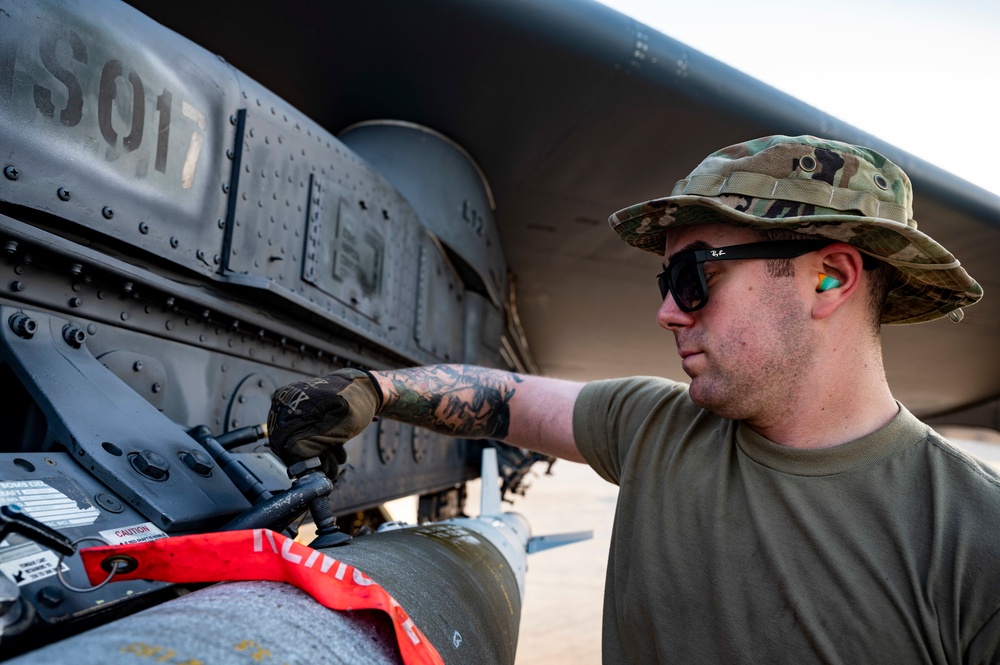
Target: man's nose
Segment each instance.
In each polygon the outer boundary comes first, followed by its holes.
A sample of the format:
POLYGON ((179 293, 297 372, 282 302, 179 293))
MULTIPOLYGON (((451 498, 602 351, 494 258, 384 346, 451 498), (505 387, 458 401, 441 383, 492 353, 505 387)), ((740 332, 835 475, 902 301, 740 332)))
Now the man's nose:
POLYGON ((665 329, 673 331, 692 325, 693 317, 692 313, 684 312, 677 306, 672 293, 668 293, 657 313, 657 323, 665 329))

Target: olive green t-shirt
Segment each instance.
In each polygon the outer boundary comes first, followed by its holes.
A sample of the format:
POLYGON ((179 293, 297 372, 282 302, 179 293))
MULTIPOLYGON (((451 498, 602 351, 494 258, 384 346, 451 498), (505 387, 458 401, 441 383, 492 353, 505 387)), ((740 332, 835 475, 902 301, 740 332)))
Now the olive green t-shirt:
POLYGON ((605 663, 841 663, 848 665, 879 663, 1000 663, 1000 474, 952 446, 904 409, 885 427, 856 441, 825 449, 795 449, 777 445, 737 421, 725 420, 692 404, 685 385, 654 378, 635 378, 588 383, 575 404, 574 437, 585 459, 604 479, 621 486, 608 565, 604 614, 603 655, 605 663))

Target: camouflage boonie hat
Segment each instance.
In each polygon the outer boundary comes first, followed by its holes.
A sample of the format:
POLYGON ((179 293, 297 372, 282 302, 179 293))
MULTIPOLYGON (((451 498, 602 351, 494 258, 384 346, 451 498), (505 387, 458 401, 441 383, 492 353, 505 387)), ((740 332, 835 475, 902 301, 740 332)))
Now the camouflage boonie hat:
POLYGON ((961 320, 960 308, 977 302, 984 292, 946 249, 918 229, 912 214, 912 186, 904 171, 880 154, 867 148, 809 136, 770 136, 723 148, 707 157, 686 179, 677 182, 670 196, 641 203, 616 212, 608 219, 612 227, 627 244, 663 256, 668 226, 721 222, 757 228, 779 228, 850 243, 863 253, 885 261, 897 270, 880 321, 886 324, 918 323, 950 315, 953 320, 961 320))

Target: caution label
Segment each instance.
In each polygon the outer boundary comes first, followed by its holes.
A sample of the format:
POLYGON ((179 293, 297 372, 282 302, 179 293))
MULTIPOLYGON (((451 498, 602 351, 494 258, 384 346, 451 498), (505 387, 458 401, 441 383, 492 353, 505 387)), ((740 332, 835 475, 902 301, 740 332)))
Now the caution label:
POLYGON ((144 542, 160 539, 168 535, 150 522, 140 524, 101 531, 99 533, 102 538, 112 545, 144 542))
POLYGON ((47 550, 43 550, 22 558, 0 562, 0 571, 9 579, 19 586, 23 586, 48 577, 56 575, 59 558, 57 553, 47 550))

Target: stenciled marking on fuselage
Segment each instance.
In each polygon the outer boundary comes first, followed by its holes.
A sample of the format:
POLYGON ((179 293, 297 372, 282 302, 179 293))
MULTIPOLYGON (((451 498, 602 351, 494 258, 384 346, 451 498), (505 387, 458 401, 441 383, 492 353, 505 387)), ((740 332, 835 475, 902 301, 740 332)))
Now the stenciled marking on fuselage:
POLYGON ((58 120, 60 126, 72 129, 80 127, 89 137, 98 134, 111 150, 104 159, 115 162, 119 150, 136 154, 147 136, 147 114, 155 115, 155 147, 152 152, 154 170, 165 175, 175 172, 183 189, 193 188, 195 170, 202 152, 208 125, 206 115, 188 101, 178 101, 182 118, 193 127, 182 160, 169 160, 171 128, 177 124, 171 113, 175 103, 173 92, 165 87, 147 105, 147 86, 141 74, 130 67, 121 58, 111 57, 102 63, 94 62, 85 41, 73 29, 53 28, 39 33, 37 53, 24 53, 31 48, 19 48, 19 41, 11 39, 0 40, 0 101, 13 101, 18 74, 25 77, 34 107, 41 116, 58 120), (132 94, 131 109, 119 110, 118 84, 127 84, 132 94), (116 129, 115 117, 128 119, 128 131, 116 129), (38 75, 37 64, 54 80, 48 81, 38 75), (97 133, 83 120, 96 118, 97 133), (62 87, 57 94, 56 84, 62 87), (19 61, 26 67, 18 68, 19 61), (101 74, 96 76, 98 66, 101 74))

